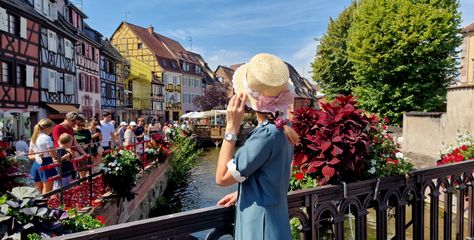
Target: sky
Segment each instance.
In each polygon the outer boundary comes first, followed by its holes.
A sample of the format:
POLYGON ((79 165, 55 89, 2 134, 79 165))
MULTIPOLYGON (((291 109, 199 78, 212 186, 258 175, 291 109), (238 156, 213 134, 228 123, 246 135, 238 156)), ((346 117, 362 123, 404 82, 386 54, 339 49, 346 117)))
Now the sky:
MULTIPOLYGON (((330 16, 334 18, 353 0, 170 0, 73 0, 73 2, 82 2, 82 8, 88 17, 86 21, 90 26, 102 33, 106 37, 110 37, 123 20, 144 27, 153 26, 156 32, 178 41, 187 49, 201 54, 213 71, 219 65, 228 65, 246 62, 255 54, 265 52, 274 54, 293 65, 303 77, 311 78, 311 63, 314 59, 317 43, 316 38, 320 37, 325 33, 330 16)), ((463 16, 462 27, 474 22, 474 0, 460 0, 461 5, 460 10, 463 16)))

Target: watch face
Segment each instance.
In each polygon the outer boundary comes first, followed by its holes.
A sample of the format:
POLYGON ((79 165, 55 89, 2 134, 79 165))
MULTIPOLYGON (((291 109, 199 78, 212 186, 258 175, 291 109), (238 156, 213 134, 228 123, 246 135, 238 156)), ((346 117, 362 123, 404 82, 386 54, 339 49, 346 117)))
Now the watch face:
POLYGON ((225 140, 230 141, 235 140, 234 137, 235 136, 231 133, 226 133, 224 137, 225 140))

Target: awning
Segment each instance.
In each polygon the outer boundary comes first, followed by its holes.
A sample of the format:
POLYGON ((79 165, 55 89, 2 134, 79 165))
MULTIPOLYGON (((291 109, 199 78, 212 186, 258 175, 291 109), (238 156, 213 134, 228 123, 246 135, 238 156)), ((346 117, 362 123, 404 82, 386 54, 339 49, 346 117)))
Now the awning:
POLYGON ((79 112, 81 111, 73 105, 63 104, 47 104, 47 106, 53 109, 59 113, 67 113, 72 111, 79 112))

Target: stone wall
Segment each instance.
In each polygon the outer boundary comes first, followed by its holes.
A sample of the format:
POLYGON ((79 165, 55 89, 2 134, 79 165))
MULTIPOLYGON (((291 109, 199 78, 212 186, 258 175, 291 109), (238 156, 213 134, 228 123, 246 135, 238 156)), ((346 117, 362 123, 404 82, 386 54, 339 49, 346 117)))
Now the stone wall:
POLYGON ((447 110, 445 113, 435 112, 410 112, 404 114, 403 125, 403 138, 402 151, 414 160, 417 167, 421 167, 434 166, 439 157, 439 154, 442 149, 442 143, 453 144, 456 142, 458 131, 463 133, 467 131, 474 132, 474 85, 462 85, 460 86, 452 87, 448 89, 447 100, 447 110))
POLYGON ((108 226, 120 223, 128 222, 147 218, 150 211, 154 206, 157 199, 163 195, 167 185, 168 177, 168 173, 171 169, 167 161, 158 167, 149 169, 142 172, 140 176, 138 176, 137 184, 133 191, 137 194, 132 201, 127 201, 123 199, 112 198, 108 201, 100 208, 94 211, 94 215, 101 215, 104 217, 106 225, 108 226))

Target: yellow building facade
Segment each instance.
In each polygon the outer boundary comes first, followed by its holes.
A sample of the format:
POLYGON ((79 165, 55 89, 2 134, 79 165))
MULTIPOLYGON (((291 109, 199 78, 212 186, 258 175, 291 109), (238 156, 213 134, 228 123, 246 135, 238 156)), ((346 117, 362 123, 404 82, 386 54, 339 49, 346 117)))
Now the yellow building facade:
POLYGON ((461 69, 460 80, 461 84, 474 84, 474 23, 461 30, 463 37, 463 41, 461 55, 461 69))
POLYGON ((133 108, 141 110, 149 110, 151 107, 151 103, 150 99, 151 93, 151 88, 152 74, 149 66, 145 63, 134 58, 129 58, 130 68, 130 75, 125 81, 127 85, 132 80, 133 104, 133 108))
MULTIPOLYGON (((141 62, 145 64, 150 72, 150 83, 148 80, 144 81, 139 80, 137 84, 138 90, 137 94, 144 94, 142 91, 147 83, 151 90, 151 79, 163 83, 164 70, 160 64, 159 53, 159 49, 154 41, 157 41, 152 38, 153 30, 150 31, 126 22, 122 22, 113 34, 110 41, 126 59, 141 62), (150 36, 146 35, 149 31, 150 36)), ((163 108, 166 107, 167 115, 182 115, 181 111, 182 107, 180 101, 179 103, 169 104, 164 104, 163 108)), ((179 84, 175 84, 171 90, 179 94, 181 93, 181 85, 179 81, 179 84)), ((135 95, 135 81, 133 86, 134 98, 142 95, 135 95)), ((169 86, 168 88, 165 83, 166 92, 170 91, 169 86)), ((159 92, 164 92, 164 88, 159 92)), ((149 96, 150 92, 146 95, 149 96)), ((134 108, 135 106, 135 100, 134 102, 134 108)))

